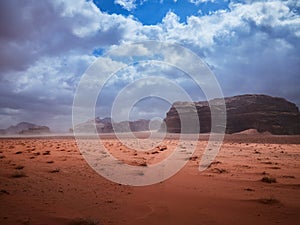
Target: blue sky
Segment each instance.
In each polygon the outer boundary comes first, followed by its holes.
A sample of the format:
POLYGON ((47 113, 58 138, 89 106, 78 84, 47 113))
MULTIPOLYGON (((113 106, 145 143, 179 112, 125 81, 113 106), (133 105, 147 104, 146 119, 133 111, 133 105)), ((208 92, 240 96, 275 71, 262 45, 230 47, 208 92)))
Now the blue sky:
MULTIPOLYGON (((296 0, 233 0, 229 1, 205 0, 154 0, 93 0, 46 0, 42 1, 28 0, 1 0, 0 5, 0 129, 24 121, 48 125, 54 130, 68 130, 72 125, 71 119, 73 98, 82 75, 93 62, 104 53, 122 44, 128 44, 151 40, 172 43, 185 47, 201 57, 214 73, 225 96, 230 96, 248 93, 259 93, 286 98, 300 106, 300 2, 296 0)), ((129 68, 130 73, 126 76, 117 77, 104 92, 105 98, 99 99, 98 111, 101 117, 109 116, 111 105, 120 89, 147 71, 135 68, 129 68)), ((130 118, 152 117, 157 116, 164 117, 166 108, 170 106, 152 99, 139 103, 130 118)), ((203 100, 203 95, 193 82, 177 71, 166 70, 162 76, 175 81, 187 90, 193 100, 203 100)))
POLYGON ((180 17, 180 22, 185 22, 188 17, 192 15, 198 16, 199 15, 208 15, 218 10, 228 10, 229 1, 206 1, 197 3, 192 3, 191 1, 181 0, 176 1, 172 0, 168 0, 160 1, 162 0, 142 1, 133 1, 135 6, 126 6, 125 1, 116 1, 98 0, 92 1, 103 11, 113 15, 113 13, 126 16, 130 15, 145 25, 154 25, 161 22, 162 20, 169 11, 173 12, 180 17), (120 3, 124 2, 124 5, 120 3))

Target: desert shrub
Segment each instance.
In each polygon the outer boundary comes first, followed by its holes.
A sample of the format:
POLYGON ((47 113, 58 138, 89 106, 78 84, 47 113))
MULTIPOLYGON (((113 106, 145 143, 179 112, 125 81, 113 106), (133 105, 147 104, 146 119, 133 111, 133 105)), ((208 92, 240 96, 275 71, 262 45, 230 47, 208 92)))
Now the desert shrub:
POLYGON ((280 201, 279 200, 274 198, 275 197, 272 197, 268 198, 262 198, 257 201, 260 202, 260 203, 269 205, 276 204, 280 204, 280 201))
POLYGON ((58 168, 51 170, 48 172, 52 173, 56 173, 60 172, 60 169, 58 168))
POLYGON ((21 165, 19 165, 15 167, 15 169, 20 170, 21 170, 25 167, 21 165))
POLYGON ((17 172, 13 173, 11 177, 13 178, 17 178, 26 177, 26 174, 22 171, 15 171, 17 172))
POLYGON ((44 152, 43 151, 43 155, 50 155, 50 151, 48 150, 44 152))
POLYGON ((275 178, 270 177, 266 176, 264 176, 261 180, 262 182, 269 183, 276 183, 277 182, 275 178))
POLYGON ((5 189, 1 189, 0 191, 0 195, 3 194, 9 195, 10 193, 6 190, 5 189))
POLYGON ((137 165, 140 166, 147 167, 147 163, 146 162, 142 162, 137 165))
POLYGON ((100 225, 99 221, 94 219, 88 218, 78 218, 73 220, 67 225, 100 225))

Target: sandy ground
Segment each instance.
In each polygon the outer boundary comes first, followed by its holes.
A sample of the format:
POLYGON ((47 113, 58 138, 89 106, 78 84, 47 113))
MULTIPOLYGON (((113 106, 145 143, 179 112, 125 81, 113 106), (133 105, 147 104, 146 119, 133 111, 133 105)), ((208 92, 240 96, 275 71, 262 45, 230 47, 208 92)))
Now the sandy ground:
MULTIPOLYGON (((75 138, 69 137, 0 138, 0 225, 19 225, 48 225, 89 224, 81 222, 85 220, 96 221, 104 225, 208 225, 221 224, 225 225, 244 224, 285 224, 297 224, 300 220, 300 136, 280 136, 243 134, 245 135, 227 135, 218 155, 208 169, 203 172, 199 172, 198 167, 200 159, 207 142, 207 136, 203 135, 198 141, 185 140, 181 147, 183 152, 192 146, 196 146, 196 151, 183 169, 174 176, 164 182, 144 187, 134 187, 126 185, 120 185, 107 180, 98 174, 87 164, 77 147, 75 138)), ((134 151, 136 140, 126 139, 128 147, 121 143, 114 137, 110 135, 103 135, 102 142, 115 157, 131 165, 140 166, 155 164, 169 155, 178 144, 177 135, 169 135, 160 145, 168 148, 160 150, 156 144, 142 139, 138 141, 141 146, 148 145, 153 148, 147 151, 134 151)), ((94 146, 95 139, 86 139, 86 145, 94 146)))

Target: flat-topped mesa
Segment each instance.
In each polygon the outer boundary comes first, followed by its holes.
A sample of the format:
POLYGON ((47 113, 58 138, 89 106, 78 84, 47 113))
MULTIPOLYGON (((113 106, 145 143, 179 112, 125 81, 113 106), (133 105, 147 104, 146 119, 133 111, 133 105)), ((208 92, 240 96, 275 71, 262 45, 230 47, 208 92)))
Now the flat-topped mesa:
MULTIPOLYGON (((243 131, 249 129, 255 129, 259 132, 269 132, 273 134, 285 134, 289 135, 296 134, 300 134, 300 116, 298 107, 294 104, 282 98, 268 96, 266 95, 252 95, 248 94, 225 98, 227 117, 226 133, 234 133, 243 131)), ((195 112, 194 111, 196 108, 200 125, 199 133, 207 133, 211 131, 211 111, 209 105, 217 106, 221 103, 220 99, 214 99, 207 102, 208 101, 194 102, 175 102, 167 113, 164 121, 168 132, 175 133, 184 133, 181 128, 181 123, 178 112, 180 112, 181 117, 187 118, 194 117, 195 112)), ((193 122, 191 118, 191 125, 193 122)))

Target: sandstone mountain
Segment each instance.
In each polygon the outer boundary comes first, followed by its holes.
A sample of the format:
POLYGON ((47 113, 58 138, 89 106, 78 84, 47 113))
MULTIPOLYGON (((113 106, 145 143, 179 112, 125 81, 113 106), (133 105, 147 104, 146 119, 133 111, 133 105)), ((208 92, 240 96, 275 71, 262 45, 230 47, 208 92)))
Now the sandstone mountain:
POLYGON ((27 135, 34 134, 45 134, 50 133, 50 128, 46 126, 42 126, 31 123, 26 122, 22 122, 14 126, 11 126, 5 129, 1 129, 0 132, 0 134, 4 135, 8 135, 25 134, 29 134, 27 135))
MULTIPOLYGON (((249 129, 255 129, 259 132, 269 132, 273 134, 285 134, 289 135, 296 134, 300 134, 300 115, 299 110, 296 105, 282 98, 268 96, 266 95, 252 95, 248 94, 225 98, 225 102, 227 115, 226 133, 234 133, 243 131, 249 129)), ((196 109, 196 115, 199 119, 200 126, 199 133, 206 133, 211 131, 211 111, 209 106, 209 102, 205 101, 200 102, 178 102, 174 103, 168 112, 164 121, 167 132, 176 133, 182 132, 181 123, 178 112, 180 111, 181 118, 191 118, 191 123, 194 123, 192 118, 195 114, 194 109, 196 109)), ((209 101, 214 106, 218 105, 219 99, 214 99, 209 101)), ((190 133, 194 133, 192 129, 190 133)))
MULTIPOLYGON (((145 120, 143 119, 135 121, 130 121, 114 122, 109 118, 100 119, 99 117, 94 118, 96 119, 89 120, 83 123, 81 123, 75 126, 75 132, 82 133, 100 133, 127 132, 149 131, 149 126, 150 120, 145 120)), ((71 132, 73 132, 73 129, 70 129, 71 132)))

